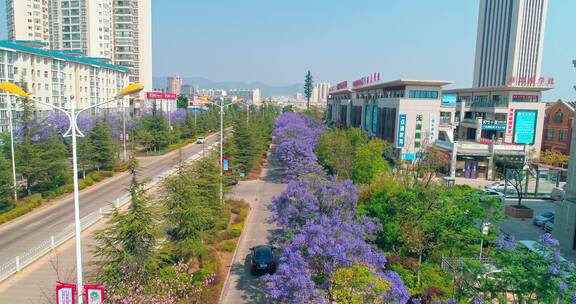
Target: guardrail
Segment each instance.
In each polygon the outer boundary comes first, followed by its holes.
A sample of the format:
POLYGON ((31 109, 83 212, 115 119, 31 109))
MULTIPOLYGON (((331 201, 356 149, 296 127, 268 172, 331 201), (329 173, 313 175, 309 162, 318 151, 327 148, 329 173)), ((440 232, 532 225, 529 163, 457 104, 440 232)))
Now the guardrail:
MULTIPOLYGON (((57 234, 55 234, 7 262, 0 265, 0 283, 20 271, 24 268, 67 241, 75 237, 75 227, 73 222, 57 234)), ((81 218, 81 230, 84 230, 97 222, 106 215, 123 206, 131 201, 129 193, 127 193, 113 202, 81 218)), ((177 169, 171 168, 158 175, 145 184, 144 187, 147 190, 157 185, 165 178, 173 174, 177 169)), ((203 157, 203 151, 193 155, 183 162, 187 163, 191 162, 203 157)), ((217 142, 206 147, 206 151, 212 150, 219 143, 217 142)))

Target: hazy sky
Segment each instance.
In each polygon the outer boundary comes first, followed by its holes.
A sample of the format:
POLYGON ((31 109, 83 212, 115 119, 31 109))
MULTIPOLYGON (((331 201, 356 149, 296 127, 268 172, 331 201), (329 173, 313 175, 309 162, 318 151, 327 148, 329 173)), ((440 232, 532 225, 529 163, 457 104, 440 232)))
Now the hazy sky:
MULTIPOLYGON (((383 80, 403 78, 453 80, 457 87, 471 86, 478 14, 478 0, 193 0, 153 0, 154 75, 158 76, 173 74, 205 77, 212 80, 264 81, 271 83, 289 83, 302 82, 307 69, 311 69, 316 81, 336 82, 355 79, 366 74, 379 71, 383 80)), ((549 99, 563 98, 575 100, 576 72, 571 62, 576 58, 576 46, 574 16, 576 0, 550 0, 549 5, 542 75, 556 77, 556 88, 545 96, 549 99)), ((2 34, 5 38, 5 15, 2 11, 0 21, 2 34)), ((0 0, 0 7, 4 10, 5 0, 0 0)))

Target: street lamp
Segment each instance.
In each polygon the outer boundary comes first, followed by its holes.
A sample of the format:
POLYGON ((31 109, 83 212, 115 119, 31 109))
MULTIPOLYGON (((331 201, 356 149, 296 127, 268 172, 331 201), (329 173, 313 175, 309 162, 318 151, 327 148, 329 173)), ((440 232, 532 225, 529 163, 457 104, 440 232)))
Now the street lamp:
POLYGON ((69 121, 69 129, 64 133, 64 137, 72 137, 72 143, 73 178, 74 188, 75 223, 76 250, 77 286, 79 292, 79 303, 84 302, 81 294, 83 282, 82 272, 81 237, 80 206, 78 180, 77 151, 77 147, 76 140, 77 134, 81 137, 85 137, 79 129, 77 125, 77 119, 82 112, 105 104, 126 96, 136 94, 143 90, 143 85, 138 83, 131 84, 123 89, 112 99, 76 111, 76 103, 71 98, 71 109, 69 110, 38 100, 30 98, 31 93, 28 93, 13 83, 5 82, 0 84, 0 90, 22 97, 28 98, 32 101, 62 112, 66 115, 69 121))
POLYGON ((220 104, 214 103, 216 102, 207 101, 203 101, 201 102, 211 104, 213 105, 220 108, 220 203, 223 204, 223 150, 223 111, 225 106, 229 106, 235 103, 231 103, 224 105, 224 98, 220 99, 220 104))

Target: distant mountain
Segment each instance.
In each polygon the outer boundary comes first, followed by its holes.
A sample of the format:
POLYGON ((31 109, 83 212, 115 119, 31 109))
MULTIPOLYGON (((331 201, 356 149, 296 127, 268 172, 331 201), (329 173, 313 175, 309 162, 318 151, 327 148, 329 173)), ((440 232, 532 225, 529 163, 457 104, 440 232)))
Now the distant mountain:
MULTIPOLYGON (((297 93, 303 91, 303 84, 277 85, 268 84, 263 82, 254 82, 250 83, 230 81, 219 82, 200 77, 183 77, 183 84, 197 85, 202 89, 222 89, 226 90, 239 89, 252 89, 259 88, 261 91, 262 97, 279 96, 293 96, 297 93)), ((153 80, 154 84, 154 88, 167 88, 167 77, 154 77, 153 80)))

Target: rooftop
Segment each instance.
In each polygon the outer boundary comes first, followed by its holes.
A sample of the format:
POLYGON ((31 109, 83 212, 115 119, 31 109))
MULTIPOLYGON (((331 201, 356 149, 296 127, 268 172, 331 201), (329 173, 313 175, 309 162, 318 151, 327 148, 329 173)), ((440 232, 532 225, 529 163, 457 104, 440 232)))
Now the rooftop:
POLYGON ((415 80, 399 79, 394 81, 372 83, 358 87, 357 87, 352 90, 356 91, 369 90, 389 87, 404 86, 408 85, 413 86, 436 86, 440 87, 454 83, 451 81, 447 81, 425 80, 415 80))
POLYGON ((39 43, 35 44, 35 43, 27 41, 18 41, 2 40, 0 43, 0 49, 4 49, 18 51, 34 55, 53 58, 88 65, 115 70, 128 73, 129 69, 125 67, 105 63, 98 59, 86 57, 76 56, 72 56, 60 51, 42 49, 37 47, 32 47, 28 45, 36 45, 40 46, 43 44, 39 43))
POLYGON ((541 92, 546 91, 552 89, 552 87, 536 86, 499 86, 497 87, 482 87, 472 88, 452 89, 442 91, 445 93, 465 93, 488 92, 495 92, 495 91, 499 92, 520 91, 541 92))

